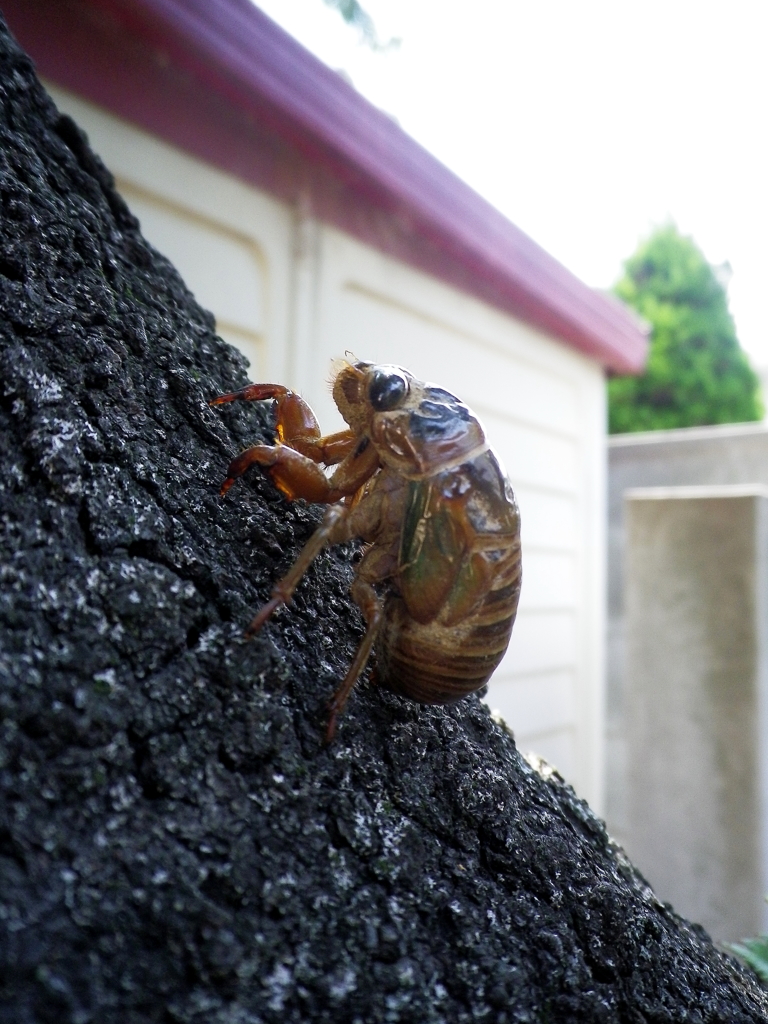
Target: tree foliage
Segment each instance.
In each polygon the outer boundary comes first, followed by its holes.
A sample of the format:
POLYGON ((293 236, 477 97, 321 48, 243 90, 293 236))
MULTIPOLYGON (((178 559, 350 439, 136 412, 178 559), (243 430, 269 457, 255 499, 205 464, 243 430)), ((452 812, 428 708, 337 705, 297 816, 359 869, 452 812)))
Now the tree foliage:
POLYGON ((373 50, 379 52, 397 48, 400 44, 401 40, 397 38, 392 38, 383 43, 379 37, 372 17, 362 6, 358 0, 324 0, 327 5, 338 10, 344 20, 358 30, 360 40, 373 50))
POLYGON ((692 239, 681 236, 674 224, 657 229, 625 264, 625 274, 615 288, 616 294, 639 313, 652 327, 650 353, 643 375, 617 377, 609 381, 609 430, 613 433, 759 420, 763 414, 758 380, 738 342, 721 269, 710 266, 692 239))

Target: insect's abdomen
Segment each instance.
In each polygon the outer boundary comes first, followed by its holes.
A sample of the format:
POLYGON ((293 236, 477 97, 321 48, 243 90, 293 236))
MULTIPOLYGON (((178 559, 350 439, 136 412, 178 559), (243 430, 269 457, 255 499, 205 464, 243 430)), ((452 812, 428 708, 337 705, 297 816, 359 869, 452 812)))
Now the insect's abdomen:
POLYGON ((520 539, 518 534, 498 551, 492 585, 481 602, 465 620, 449 625, 442 624, 439 618, 423 625, 409 616, 401 597, 391 597, 386 606, 384 627, 376 645, 379 681, 384 686, 412 700, 427 704, 442 704, 454 702, 481 688, 486 683, 501 660, 508 646, 519 600, 521 577, 520 539))

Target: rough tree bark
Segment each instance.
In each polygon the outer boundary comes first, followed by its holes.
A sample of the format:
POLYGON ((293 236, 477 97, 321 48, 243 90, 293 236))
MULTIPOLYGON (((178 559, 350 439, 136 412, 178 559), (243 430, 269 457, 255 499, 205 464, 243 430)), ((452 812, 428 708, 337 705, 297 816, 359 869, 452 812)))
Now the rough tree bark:
POLYGON ((317 522, 317 509, 287 505, 256 472, 221 500, 216 494, 229 458, 247 442, 271 432, 258 407, 207 408, 207 398, 245 383, 244 360, 215 335, 212 317, 199 308, 171 265, 146 244, 110 178, 73 122, 57 114, 28 63, 4 30, 0 31, 0 435, 0 698, 2 702, 0 844, 1 1020, 18 1022, 137 1022, 420 1021, 764 1021, 767 999, 748 974, 654 896, 590 811, 555 774, 529 765, 476 697, 447 708, 420 707, 362 684, 329 748, 322 744, 323 707, 359 640, 361 624, 346 592, 352 570, 343 556, 330 553, 319 559, 289 613, 282 613, 253 643, 242 642, 242 628, 317 522))

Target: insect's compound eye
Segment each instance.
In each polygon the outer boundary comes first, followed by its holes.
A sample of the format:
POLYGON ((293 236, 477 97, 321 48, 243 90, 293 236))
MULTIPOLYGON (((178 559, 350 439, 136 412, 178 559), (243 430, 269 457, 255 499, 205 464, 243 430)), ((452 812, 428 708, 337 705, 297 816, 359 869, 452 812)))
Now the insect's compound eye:
POLYGON ((397 407, 409 393, 409 385, 405 376, 400 372, 394 369, 376 369, 371 377, 368 392, 369 401, 374 410, 381 412, 389 411, 397 407))

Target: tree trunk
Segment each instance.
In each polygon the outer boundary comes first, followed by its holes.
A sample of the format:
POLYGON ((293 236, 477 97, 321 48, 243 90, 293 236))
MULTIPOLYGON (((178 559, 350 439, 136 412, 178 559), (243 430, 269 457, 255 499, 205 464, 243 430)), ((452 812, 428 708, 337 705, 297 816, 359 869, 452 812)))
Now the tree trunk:
POLYGON ((362 683, 353 697, 332 745, 323 744, 324 707, 361 637, 361 620, 349 599, 349 551, 321 556, 289 607, 248 643, 242 629, 319 520, 316 508, 287 504, 255 470, 222 500, 217 493, 230 458, 249 442, 271 436, 265 412, 255 405, 209 409, 207 399, 245 384, 244 360, 222 341, 171 265, 145 243, 110 177, 72 121, 59 115, 4 27, 0 32, 0 433, 0 695, 2 699, 0 845, 1 1020, 11 1022, 257 1024, 261 1022, 492 1021, 757 1021, 766 1019, 767 999, 746 971, 656 899, 584 803, 549 769, 529 765, 476 696, 449 707, 422 707, 362 683))

